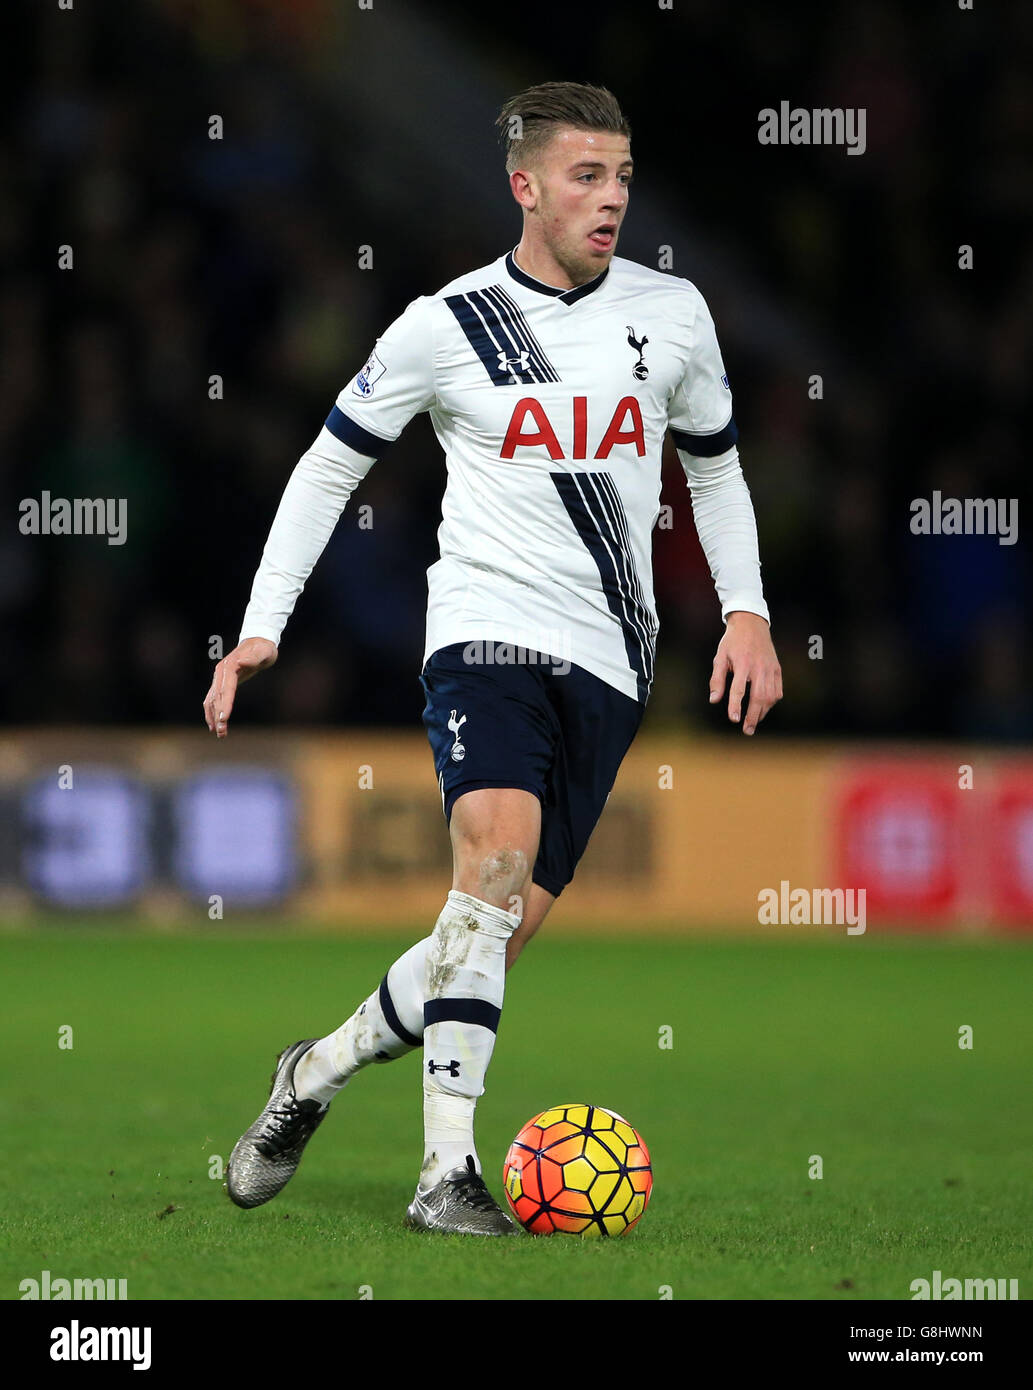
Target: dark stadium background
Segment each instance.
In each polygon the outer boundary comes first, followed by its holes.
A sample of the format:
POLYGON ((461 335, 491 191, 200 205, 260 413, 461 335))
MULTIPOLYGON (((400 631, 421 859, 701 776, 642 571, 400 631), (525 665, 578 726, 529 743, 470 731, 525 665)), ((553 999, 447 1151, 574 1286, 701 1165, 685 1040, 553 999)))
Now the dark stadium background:
MULTIPOLYGON (((732 380, 743 462, 758 513, 764 576, 787 695, 761 733, 1025 740, 1033 730, 1028 680, 1030 573, 1027 550, 986 537, 912 537, 909 501, 931 495, 1016 498, 1026 475, 1033 246, 1030 239, 1033 15, 1026 6, 783 5, 708 0, 580 6, 436 4, 167 0, 122 4, 78 0, 71 12, 35 2, 5 5, 0 158, 0 512, 0 718, 12 724, 184 724, 200 720, 212 633, 234 644, 264 536, 288 473, 377 336, 411 298, 515 245, 520 230, 491 123, 502 100, 528 83, 559 78, 605 82, 617 93, 632 123, 637 179, 619 253, 654 264, 661 243, 709 299, 732 380), (18 501, 49 489, 54 496, 126 496, 131 544, 112 548, 91 538, 26 541, 17 531, 18 501), (793 106, 865 105, 868 152, 759 146, 756 112, 787 98, 793 106), (61 243, 75 245, 75 273, 56 269, 61 243), (959 244, 974 245, 974 271, 957 269, 959 244), (222 115, 227 138, 207 139, 209 115, 222 115), (823 376, 824 400, 808 400, 807 377, 823 376), (823 636, 824 660, 807 660, 810 635, 823 636), (209 375, 223 377, 224 400, 208 400, 209 375), (357 269, 361 245, 373 247, 373 270, 357 269)), ((444 461, 423 416, 365 482, 375 529, 340 526, 285 633, 281 669, 246 689, 237 723, 418 725, 426 566, 432 562, 444 461)), ((655 538, 662 646, 650 722, 717 723, 704 695, 719 624, 709 575, 691 529, 679 524, 655 538)), ((685 482, 671 454, 663 499, 687 516, 685 482)))
MULTIPOLYGON (((933 1274, 1033 1286, 1029 1002, 1033 992, 1033 706, 1029 686, 1031 582, 1026 520, 1033 283, 1033 6, 1011 3, 700 0, 501 4, 371 0, 57 0, 4 0, 0 18, 0 1051, 7 1061, 0 1093, 0 1307, 43 1276, 122 1279, 155 1328, 155 1365, 237 1372, 242 1345, 275 1365, 327 1332, 304 1302, 366 1300, 503 1300, 518 1347, 572 1321, 513 1315, 513 1299, 565 1299, 587 1301, 707 1300, 691 1350, 809 1362, 831 1305, 903 1300, 933 1274), (676 455, 667 447, 664 496, 676 523, 654 536, 661 647, 651 704, 575 880, 509 979, 499 1040, 478 1112, 478 1149, 495 1196, 512 1136, 546 1106, 583 1100, 625 1114, 650 1145, 657 1183, 647 1213, 626 1240, 421 1241, 401 1226, 420 1158, 421 1052, 349 1084, 289 1189, 266 1209, 245 1213, 226 1200, 224 1160, 265 1099, 271 1061, 286 1043, 334 1030, 435 920, 449 881, 449 842, 420 715, 426 567, 433 562, 445 465, 426 416, 415 420, 358 491, 286 629, 278 668, 246 686, 220 743, 201 722, 213 635, 234 646, 263 543, 287 477, 373 343, 409 301, 513 247, 521 231, 492 123, 506 97, 549 78, 606 83, 630 117, 637 174, 619 253, 655 266, 662 246, 711 304, 732 385, 786 697, 749 740, 706 697, 721 621, 676 455), (758 112, 790 106, 867 108, 867 152, 758 144, 758 112), (1019 540, 910 534, 912 500, 943 496, 1020 499, 1019 540), (128 541, 20 533, 20 502, 52 497, 127 499, 128 541), (770 920, 758 906, 791 885, 808 904, 867 897, 864 930, 835 912, 770 920), (292 1301, 287 1341, 264 1342, 267 1299, 292 1301), (196 1337, 198 1310, 213 1303, 213 1338, 196 1337), (769 1345, 756 1304, 778 1303, 769 1345)), ((19 1302, 6 1344, 42 1349, 19 1302)), ((950 1324, 984 1323, 988 1311, 951 1304, 950 1324)))

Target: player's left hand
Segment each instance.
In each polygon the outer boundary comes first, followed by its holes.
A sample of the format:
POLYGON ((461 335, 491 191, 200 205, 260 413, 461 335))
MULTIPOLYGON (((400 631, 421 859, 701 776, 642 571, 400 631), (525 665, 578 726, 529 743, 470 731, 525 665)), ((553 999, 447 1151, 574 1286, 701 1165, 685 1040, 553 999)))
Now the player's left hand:
POLYGON ((750 687, 750 695, 742 732, 753 735, 758 724, 783 694, 781 669, 771 640, 768 622, 758 615, 742 611, 727 614, 725 632, 716 651, 710 683, 710 703, 716 703, 722 698, 729 673, 732 677, 728 706, 728 718, 733 722, 740 722, 747 683, 750 687))

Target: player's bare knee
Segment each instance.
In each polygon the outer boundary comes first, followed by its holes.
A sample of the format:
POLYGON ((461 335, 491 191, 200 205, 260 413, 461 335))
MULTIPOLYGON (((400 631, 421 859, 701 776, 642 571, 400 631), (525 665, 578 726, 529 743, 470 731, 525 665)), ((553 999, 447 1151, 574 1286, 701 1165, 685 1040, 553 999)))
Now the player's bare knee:
POLYGON ((528 857, 523 850, 510 847, 499 847, 480 857, 477 867, 478 884, 482 895, 487 901, 494 902, 498 896, 507 899, 525 884, 528 872, 528 857))

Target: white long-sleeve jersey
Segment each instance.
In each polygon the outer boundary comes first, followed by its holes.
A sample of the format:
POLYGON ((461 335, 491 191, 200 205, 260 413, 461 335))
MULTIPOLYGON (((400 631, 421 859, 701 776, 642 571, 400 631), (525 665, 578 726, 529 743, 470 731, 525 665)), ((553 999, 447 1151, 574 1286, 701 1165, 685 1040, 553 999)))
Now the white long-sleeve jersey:
POLYGON ((512 252, 411 303, 379 339, 365 365, 341 392, 316 440, 299 461, 286 487, 256 575, 240 638, 261 636, 278 643, 293 606, 354 488, 414 415, 427 410, 448 464, 437 561, 430 569, 425 657, 452 642, 493 641, 564 657, 639 701, 646 700, 653 676, 657 622, 652 584, 651 533, 658 518, 662 445, 669 428, 691 489, 694 518, 724 615, 739 609, 769 618, 762 589, 754 511, 737 452, 731 394, 709 309, 695 285, 618 257, 590 283, 563 292, 538 281, 519 268, 512 252))

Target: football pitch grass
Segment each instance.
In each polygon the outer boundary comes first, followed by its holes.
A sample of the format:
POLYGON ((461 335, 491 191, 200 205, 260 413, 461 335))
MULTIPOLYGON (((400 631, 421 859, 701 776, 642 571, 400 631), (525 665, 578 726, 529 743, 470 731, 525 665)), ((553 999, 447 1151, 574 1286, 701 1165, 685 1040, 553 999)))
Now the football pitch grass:
POLYGON ((478 1119, 478 1145, 490 1188, 504 1204, 500 1166, 509 1143, 523 1122, 550 1105, 585 1100, 622 1112, 651 1146, 655 1179, 652 1202, 635 1230, 620 1239, 436 1237, 402 1228, 421 1158, 421 1053, 367 1069, 338 1097, 291 1183, 273 1203, 248 1213, 230 1205, 221 1180, 208 1176, 264 1104, 275 1054, 288 1042, 330 1031, 377 985, 386 967, 421 931, 362 939, 279 934, 139 935, 88 926, 57 927, 0 938, 4 977, 0 1278, 4 1299, 18 1299, 24 1278, 127 1278, 129 1299, 908 1299, 915 1278, 1018 1278, 1020 1298, 1033 1290, 1033 1200, 1030 1193, 1033 948, 1020 942, 796 936, 795 940, 662 938, 630 927, 624 939, 540 935, 509 977, 506 1005, 478 1119), (958 1047, 962 1026, 972 1027, 972 1049, 958 1047), (65 1025, 74 1045, 58 1047, 65 1025), (808 1176, 820 1155, 823 1177, 808 1176))

